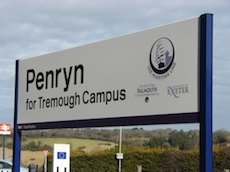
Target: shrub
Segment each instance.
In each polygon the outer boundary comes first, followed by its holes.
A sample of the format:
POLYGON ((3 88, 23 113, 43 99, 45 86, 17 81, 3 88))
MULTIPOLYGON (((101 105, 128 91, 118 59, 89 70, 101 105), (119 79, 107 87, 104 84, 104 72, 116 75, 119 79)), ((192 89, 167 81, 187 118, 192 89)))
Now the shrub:
MULTIPOLYGON (((124 147, 123 150, 124 154, 124 158, 122 161, 122 171, 128 172, 132 172, 137 171, 137 166, 140 165, 142 166, 142 171, 145 172, 159 171, 162 172, 185 172, 183 171, 195 172, 199 171, 199 151, 196 149, 188 151, 184 151, 170 148, 171 149, 148 148, 124 147)), ((115 156, 117 150, 113 149, 102 152, 90 154, 76 152, 76 151, 72 153, 71 158, 71 166, 72 172, 95 172, 116 172, 118 167, 118 162, 115 156)), ((214 171, 222 171, 230 168, 230 148, 219 148, 214 148, 214 171)), ((52 157, 49 157, 49 166, 53 165, 52 164, 52 157)))

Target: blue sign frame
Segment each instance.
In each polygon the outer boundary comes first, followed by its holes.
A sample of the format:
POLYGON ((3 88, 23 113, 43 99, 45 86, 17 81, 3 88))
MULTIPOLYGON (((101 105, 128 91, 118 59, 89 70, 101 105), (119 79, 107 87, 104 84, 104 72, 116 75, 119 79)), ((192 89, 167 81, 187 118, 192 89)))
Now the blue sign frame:
POLYGON ((200 70, 199 68, 200 77, 199 81, 200 85, 200 96, 199 107, 200 111, 197 113, 173 114, 164 115, 142 116, 133 117, 113 118, 100 119, 88 120, 66 121, 53 122, 43 123, 35 123, 31 124, 32 127, 28 127, 19 126, 17 122, 18 112, 18 93, 19 95, 18 86, 18 82, 19 60, 16 61, 15 88, 14 116, 14 133, 13 156, 13 172, 20 172, 21 142, 21 131, 24 130, 42 129, 55 128, 79 128, 88 127, 121 126, 135 125, 166 124, 191 123, 200 123, 200 172, 208 172, 212 171, 213 158, 212 149, 212 83, 212 56, 213 34, 213 14, 204 14, 199 17, 199 48, 200 70))

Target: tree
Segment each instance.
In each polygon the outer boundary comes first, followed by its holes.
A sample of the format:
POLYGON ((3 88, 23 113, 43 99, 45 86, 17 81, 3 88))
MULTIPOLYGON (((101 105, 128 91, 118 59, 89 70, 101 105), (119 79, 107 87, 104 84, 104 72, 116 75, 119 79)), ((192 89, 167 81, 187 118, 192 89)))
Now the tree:
POLYGON ((214 131, 213 138, 214 143, 218 144, 222 144, 227 142, 229 139, 228 138, 230 137, 230 133, 228 131, 224 130, 219 130, 215 132, 214 131))
POLYGON ((170 133, 168 142, 169 142, 171 146, 176 147, 177 147, 182 150, 186 150, 196 147, 198 144, 198 134, 197 136, 196 132, 188 131, 190 132, 185 132, 182 130, 179 131, 175 130, 170 133))
POLYGON ((160 148, 164 147, 164 144, 165 146, 167 142, 168 144, 167 138, 165 137, 159 136, 161 137, 152 137, 149 142, 149 146, 152 147, 162 147, 160 148))

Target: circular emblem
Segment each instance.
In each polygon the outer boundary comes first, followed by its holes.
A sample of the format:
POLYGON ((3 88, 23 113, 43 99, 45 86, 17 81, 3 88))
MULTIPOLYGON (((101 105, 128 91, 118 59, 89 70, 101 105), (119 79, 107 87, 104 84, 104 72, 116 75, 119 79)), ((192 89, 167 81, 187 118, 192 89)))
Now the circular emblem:
POLYGON ((174 47, 172 41, 165 37, 163 37, 156 40, 151 49, 150 54, 150 65, 153 71, 157 74, 162 75, 160 74, 165 74, 171 67, 173 63, 174 59, 174 47))

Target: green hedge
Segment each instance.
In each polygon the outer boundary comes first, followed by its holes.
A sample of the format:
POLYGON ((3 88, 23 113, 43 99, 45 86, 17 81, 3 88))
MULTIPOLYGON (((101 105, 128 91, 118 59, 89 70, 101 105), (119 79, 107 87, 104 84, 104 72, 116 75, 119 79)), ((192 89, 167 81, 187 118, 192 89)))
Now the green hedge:
MULTIPOLYGON (((142 165, 142 172, 183 172, 187 171, 192 172, 199 172, 199 151, 197 150, 184 151, 172 149, 140 148, 124 148, 124 158, 122 161, 122 172, 137 172, 137 165, 142 165)), ((91 154, 85 154, 76 152, 72 153, 71 160, 71 172, 117 172, 118 163, 115 157, 116 152, 114 149, 109 151, 91 154)), ((214 150, 214 171, 223 171, 223 169, 230 169, 230 148, 219 148, 214 150)), ((52 161, 52 157, 49 157, 49 166, 51 166, 52 161)))
POLYGON ((216 171, 221 172, 225 170, 223 169, 230 169, 230 147, 228 148, 216 148, 216 150, 214 152, 214 166, 216 170, 216 171))

